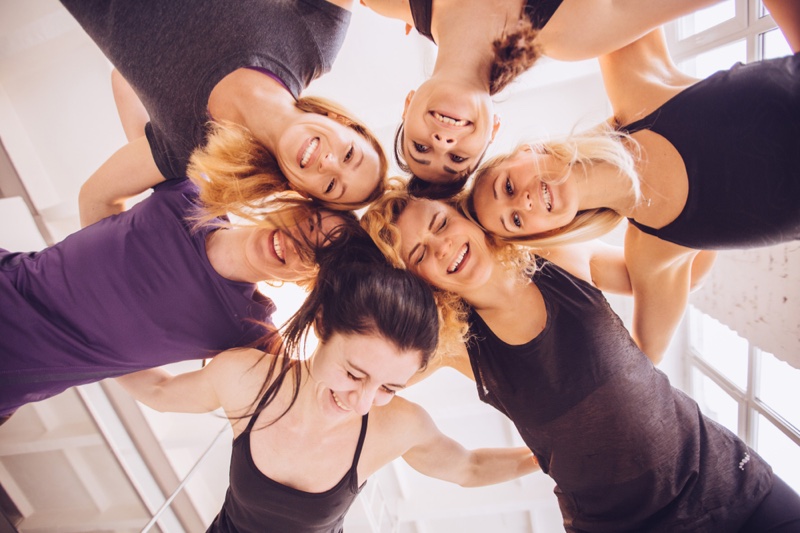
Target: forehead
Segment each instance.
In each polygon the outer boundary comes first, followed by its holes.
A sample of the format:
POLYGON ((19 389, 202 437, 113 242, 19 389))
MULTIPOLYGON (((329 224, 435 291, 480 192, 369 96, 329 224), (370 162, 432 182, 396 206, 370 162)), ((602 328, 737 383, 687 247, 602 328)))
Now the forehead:
POLYGON ((403 350, 379 334, 372 333, 370 334, 334 334, 339 336, 339 354, 347 364, 367 373, 375 381, 383 383, 405 384, 411 376, 421 368, 422 354, 417 350, 403 350))

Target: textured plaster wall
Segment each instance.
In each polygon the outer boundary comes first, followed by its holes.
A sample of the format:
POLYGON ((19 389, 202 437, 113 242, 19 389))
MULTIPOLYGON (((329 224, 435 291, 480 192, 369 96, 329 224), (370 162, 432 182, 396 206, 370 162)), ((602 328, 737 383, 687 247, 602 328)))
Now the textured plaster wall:
POLYGON ((739 251, 726 251, 720 253, 710 277, 699 291, 692 295, 691 302, 699 309, 725 324, 763 350, 771 353, 795 367, 800 369, 800 244, 796 242, 772 247, 739 251))

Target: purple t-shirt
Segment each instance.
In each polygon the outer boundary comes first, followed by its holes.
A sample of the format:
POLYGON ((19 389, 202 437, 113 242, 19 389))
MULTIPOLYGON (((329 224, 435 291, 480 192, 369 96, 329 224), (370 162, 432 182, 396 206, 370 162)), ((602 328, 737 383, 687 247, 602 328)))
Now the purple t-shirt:
POLYGON ((23 404, 56 395, 69 387, 181 360, 205 358, 228 348, 247 345, 259 339, 266 331, 264 323, 271 324, 274 303, 256 291, 256 285, 223 279, 212 267, 205 252, 206 235, 215 229, 207 227, 194 230, 184 218, 195 207, 196 189, 188 180, 171 180, 158 185, 151 196, 124 213, 100 221, 37 253, 13 253, 0 249, 0 414, 8 414, 23 404))

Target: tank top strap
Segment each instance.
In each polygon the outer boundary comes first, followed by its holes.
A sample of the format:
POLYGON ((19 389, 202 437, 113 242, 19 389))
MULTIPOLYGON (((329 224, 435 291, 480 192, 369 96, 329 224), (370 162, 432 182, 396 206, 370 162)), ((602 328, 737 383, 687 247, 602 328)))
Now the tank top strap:
POLYGON ((355 470, 358 464, 362 450, 365 439, 368 423, 368 413, 362 416, 362 423, 359 438, 355 452, 351 469, 355 470))
MULTIPOLYGON (((258 403, 253 415, 251 416, 245 429, 239 436, 249 434, 253 427, 257 418, 263 408, 266 404, 269 398, 268 394, 272 385, 271 383, 270 385, 262 396, 258 403)), ((287 372, 283 379, 287 376, 296 362, 293 362, 291 366, 287 370, 287 372)), ((276 391, 272 391, 273 396, 276 391)))

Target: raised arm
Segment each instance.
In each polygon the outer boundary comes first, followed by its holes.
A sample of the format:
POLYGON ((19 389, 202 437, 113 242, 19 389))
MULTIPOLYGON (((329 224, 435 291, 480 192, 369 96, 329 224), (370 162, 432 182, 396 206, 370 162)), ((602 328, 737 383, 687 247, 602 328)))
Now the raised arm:
POLYGON ((409 5, 409 0, 360 0, 361 4, 369 8, 376 13, 386 17, 401 20, 412 26, 414 26, 413 19, 409 5))
POLYGON ((138 96, 124 77, 115 68, 111 75, 111 79, 112 91, 120 120, 128 142, 132 141, 144 135, 145 135, 145 127, 150 118, 148 113, 138 96))
POLYGON ((717 0, 565 0, 539 34, 539 40, 546 56, 563 61, 583 60, 601 56, 623 47, 641 37, 655 28, 677 18, 722 1, 717 0))
POLYGON ((642 351, 656 364, 660 362, 684 313, 687 304, 692 282, 692 265, 700 252, 665 241, 644 233, 631 225, 626 233, 625 254, 633 290, 634 302, 634 313, 632 327, 632 336, 642 351))
POLYGON ((769 11, 774 20, 781 30, 794 53, 800 52, 800 3, 796 0, 763 0, 763 4, 769 11))
POLYGON ((454 483, 464 487, 476 487, 504 482, 538 470, 538 463, 530 450, 526 447, 506 448, 487 448, 468 450, 452 439, 441 433, 429 415, 418 405, 406 402, 409 411, 404 429, 411 436, 412 445, 402 456, 407 463, 422 474, 454 483))
POLYGON ((542 251, 541 255, 546 259, 565 269, 573 275, 591 283, 599 289, 606 292, 628 295, 632 295, 632 289, 622 247, 611 245, 597 239, 585 242, 555 247, 542 251))
POLYGON ((82 186, 79 195, 79 207, 81 226, 85 227, 107 217, 124 211, 126 200, 143 192, 165 180, 156 166, 146 136, 141 136, 123 147, 110 157, 82 186))

